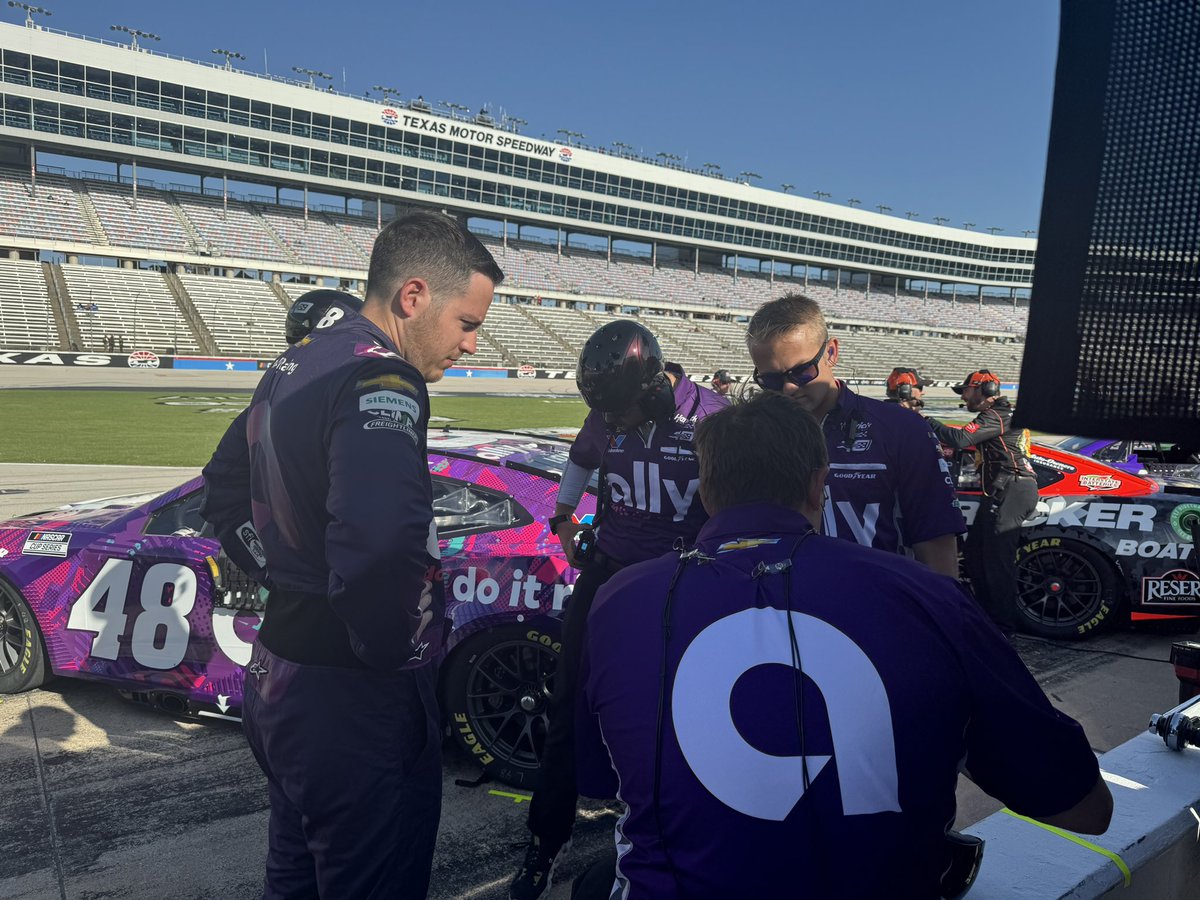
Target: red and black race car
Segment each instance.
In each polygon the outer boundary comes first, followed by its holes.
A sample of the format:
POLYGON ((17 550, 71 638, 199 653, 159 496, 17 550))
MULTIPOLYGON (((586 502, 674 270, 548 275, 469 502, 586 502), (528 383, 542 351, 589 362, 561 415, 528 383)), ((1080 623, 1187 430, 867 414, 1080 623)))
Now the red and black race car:
MULTIPOLYGON (((1101 628, 1121 622, 1191 620, 1200 626, 1200 572, 1194 554, 1194 533, 1200 520, 1200 488, 1194 481, 1135 474, 1112 465, 1047 444, 1034 443, 1029 455, 1038 479, 1040 499, 1036 512, 1025 524, 1017 558, 1020 613, 1025 628, 1032 633, 1054 638, 1082 638, 1101 628)), ((966 473, 960 479, 960 504, 969 523, 979 505, 979 488, 966 473)))

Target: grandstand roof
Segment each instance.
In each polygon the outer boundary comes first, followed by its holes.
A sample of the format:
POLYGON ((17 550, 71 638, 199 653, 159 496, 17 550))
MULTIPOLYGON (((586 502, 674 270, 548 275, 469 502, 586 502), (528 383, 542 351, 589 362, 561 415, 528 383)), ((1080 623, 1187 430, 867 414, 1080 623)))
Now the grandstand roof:
POLYGON ((326 92, 290 80, 265 77, 48 30, 0 23, 3 70, 1 138, 36 148, 269 183, 309 187, 330 193, 436 205, 460 214, 725 254, 979 286, 1030 287, 1035 241, 973 233, 848 208, 589 149, 551 143, 463 119, 326 92))

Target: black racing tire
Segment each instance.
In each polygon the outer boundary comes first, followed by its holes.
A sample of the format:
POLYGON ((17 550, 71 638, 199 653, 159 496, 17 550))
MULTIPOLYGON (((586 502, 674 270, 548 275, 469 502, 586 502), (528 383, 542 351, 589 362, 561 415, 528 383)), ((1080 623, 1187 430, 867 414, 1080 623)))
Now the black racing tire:
POLYGON ((1121 605, 1121 576, 1102 552, 1084 542, 1060 535, 1039 534, 1027 537, 1017 551, 1017 611, 1022 627, 1033 634, 1055 639, 1080 640, 1114 625, 1121 605))
POLYGON ((15 589, 0 580, 0 694, 14 694, 34 689, 44 684, 48 677, 47 657, 38 623, 28 605, 15 589))
POLYGON ((442 694, 447 723, 456 743, 492 777, 512 786, 535 791, 539 785, 541 757, 547 731, 547 707, 561 650, 559 622, 539 619, 535 624, 503 624, 472 635, 455 648, 444 669, 442 694))

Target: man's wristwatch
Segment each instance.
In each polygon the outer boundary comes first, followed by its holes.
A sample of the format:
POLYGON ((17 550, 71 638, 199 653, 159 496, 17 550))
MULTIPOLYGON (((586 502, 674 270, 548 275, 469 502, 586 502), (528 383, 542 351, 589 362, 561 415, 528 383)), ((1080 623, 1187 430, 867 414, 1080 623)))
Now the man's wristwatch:
POLYGON ((573 518, 571 513, 555 515, 548 519, 548 525, 550 530, 553 534, 557 534, 558 528, 565 522, 569 521, 573 518))

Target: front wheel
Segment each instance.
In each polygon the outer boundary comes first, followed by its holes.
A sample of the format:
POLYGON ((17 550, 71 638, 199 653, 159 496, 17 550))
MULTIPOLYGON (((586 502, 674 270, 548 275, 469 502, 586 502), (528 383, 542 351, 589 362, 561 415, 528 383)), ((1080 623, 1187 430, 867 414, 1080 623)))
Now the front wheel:
POLYGON ((548 727, 547 708, 561 649, 558 621, 543 620, 534 625, 503 625, 480 632, 464 640, 454 651, 445 668, 443 694, 449 727, 457 743, 490 775, 510 785, 532 790, 538 787, 542 754, 548 727))
POLYGON ((1100 551, 1080 541, 1061 536, 1037 536, 1026 540, 1017 550, 1018 611, 1024 626, 1034 634, 1056 639, 1081 639, 1112 624, 1119 606, 1121 585, 1119 575, 1100 551))
POLYGON ((0 694, 13 694, 33 689, 42 685, 47 679, 46 656, 37 622, 26 602, 8 585, 0 581, 0 694))

